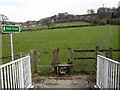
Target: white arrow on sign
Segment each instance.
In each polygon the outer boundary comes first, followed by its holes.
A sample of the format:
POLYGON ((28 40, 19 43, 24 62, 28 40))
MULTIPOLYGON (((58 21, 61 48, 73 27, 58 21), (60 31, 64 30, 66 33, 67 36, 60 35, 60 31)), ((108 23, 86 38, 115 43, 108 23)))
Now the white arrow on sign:
POLYGON ((4 26, 4 30, 5 32, 5 28, 4 26))

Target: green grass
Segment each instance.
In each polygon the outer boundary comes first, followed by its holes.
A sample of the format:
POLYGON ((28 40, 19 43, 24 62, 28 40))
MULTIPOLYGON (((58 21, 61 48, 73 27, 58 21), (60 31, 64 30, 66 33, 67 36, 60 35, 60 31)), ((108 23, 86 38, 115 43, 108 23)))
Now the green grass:
POLYGON ((87 22, 83 22, 82 21, 78 22, 72 22, 60 23, 54 25, 53 27, 57 27, 70 26, 83 25, 89 25, 91 24, 87 22))
MULTIPOLYGON (((53 27, 60 27, 69 26, 82 25, 90 25, 90 23, 86 22, 78 21, 80 22, 71 22, 61 23, 57 23, 52 26, 53 27)), ((24 30, 33 29, 31 30, 40 29, 47 28, 47 26, 39 26, 35 27, 31 27, 23 28, 21 29, 24 30)))
POLYGON ((39 29, 48 28, 45 26, 38 26, 34 27, 30 27, 22 28, 22 30, 30 30, 28 29, 32 30, 39 29))
MULTIPOLYGON (((112 47, 114 49, 118 49, 118 26, 111 26, 108 25, 104 26, 86 27, 72 28, 60 29, 48 30, 29 32, 24 32, 13 34, 14 48, 14 54, 17 54, 18 52, 25 53, 29 52, 31 50, 36 50, 40 52, 44 51, 53 51, 53 49, 58 48, 60 48, 60 57, 62 61, 67 61, 67 48, 73 48, 79 50, 83 49, 87 50, 91 49, 95 49, 95 46, 99 46, 98 45, 102 48, 100 49, 107 49, 110 47, 112 47)), ((4 34, 6 35, 2 35, 3 40, 2 43, 2 53, 3 57, 5 56, 9 56, 10 54, 10 47, 9 34, 4 34)), ((76 53, 75 55, 76 57, 81 56, 79 57, 90 56, 90 55, 93 56, 94 54, 95 53, 91 54, 91 53, 86 54, 88 53, 81 54, 83 53, 76 53)), ((52 58, 52 55, 40 55, 42 56, 38 56, 38 58, 52 58)), ((41 62, 42 65, 46 65, 50 64, 50 62, 41 62)), ((10 61, 10 58, 8 61, 3 60, 3 63, 10 61)), ((93 63, 95 62, 93 61, 86 61, 86 63, 92 62, 93 63)), ((44 70, 40 72, 44 72, 44 70)), ((95 68, 90 68, 93 69, 95 68)), ((84 70, 83 71, 84 73, 84 70)))

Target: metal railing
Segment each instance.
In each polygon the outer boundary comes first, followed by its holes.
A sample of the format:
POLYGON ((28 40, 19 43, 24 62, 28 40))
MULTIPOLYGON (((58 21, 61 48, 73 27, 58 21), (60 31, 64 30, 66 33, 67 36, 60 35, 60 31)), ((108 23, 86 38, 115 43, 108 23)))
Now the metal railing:
POLYGON ((105 57, 100 55, 97 55, 97 79, 96 83, 98 87, 102 89, 105 88, 111 88, 116 90, 120 90, 120 63, 111 59, 105 57))
POLYGON ((30 56, 26 56, 26 57, 21 58, 14 61, 12 61, 8 63, 4 64, 0 66, 0 83, 1 81, 0 85, 0 88, 3 88, 1 89, 6 88, 8 89, 13 88, 30 88, 32 87, 31 72, 30 56))

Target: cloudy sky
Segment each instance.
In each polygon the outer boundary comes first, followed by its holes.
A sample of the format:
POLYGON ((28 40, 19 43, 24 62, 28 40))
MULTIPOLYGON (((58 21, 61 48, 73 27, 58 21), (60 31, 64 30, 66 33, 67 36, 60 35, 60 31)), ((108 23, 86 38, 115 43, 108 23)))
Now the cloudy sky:
POLYGON ((10 22, 11 21, 22 22, 30 20, 40 20, 42 18, 48 17, 54 15, 58 15, 56 14, 61 13, 68 12, 68 13, 76 15, 77 14, 86 14, 88 9, 94 9, 96 11, 98 8, 103 6, 103 3, 105 7, 118 7, 118 4, 119 0, 0 0, 0 14, 4 14, 4 15, 8 16, 10 22))

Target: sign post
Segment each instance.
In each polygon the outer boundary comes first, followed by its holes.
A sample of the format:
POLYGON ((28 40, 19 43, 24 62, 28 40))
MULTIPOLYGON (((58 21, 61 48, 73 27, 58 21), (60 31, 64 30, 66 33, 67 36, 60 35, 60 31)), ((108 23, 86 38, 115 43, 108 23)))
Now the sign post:
POLYGON ((14 26, 6 25, 2 25, 2 32, 5 33, 10 33, 10 45, 11 53, 12 61, 14 61, 14 57, 13 46, 13 42, 12 33, 19 32, 20 32, 20 27, 18 26, 14 26))
POLYGON ((14 61, 14 55, 13 48, 13 44, 12 33, 10 33, 10 43, 11 53, 12 61, 14 61))

